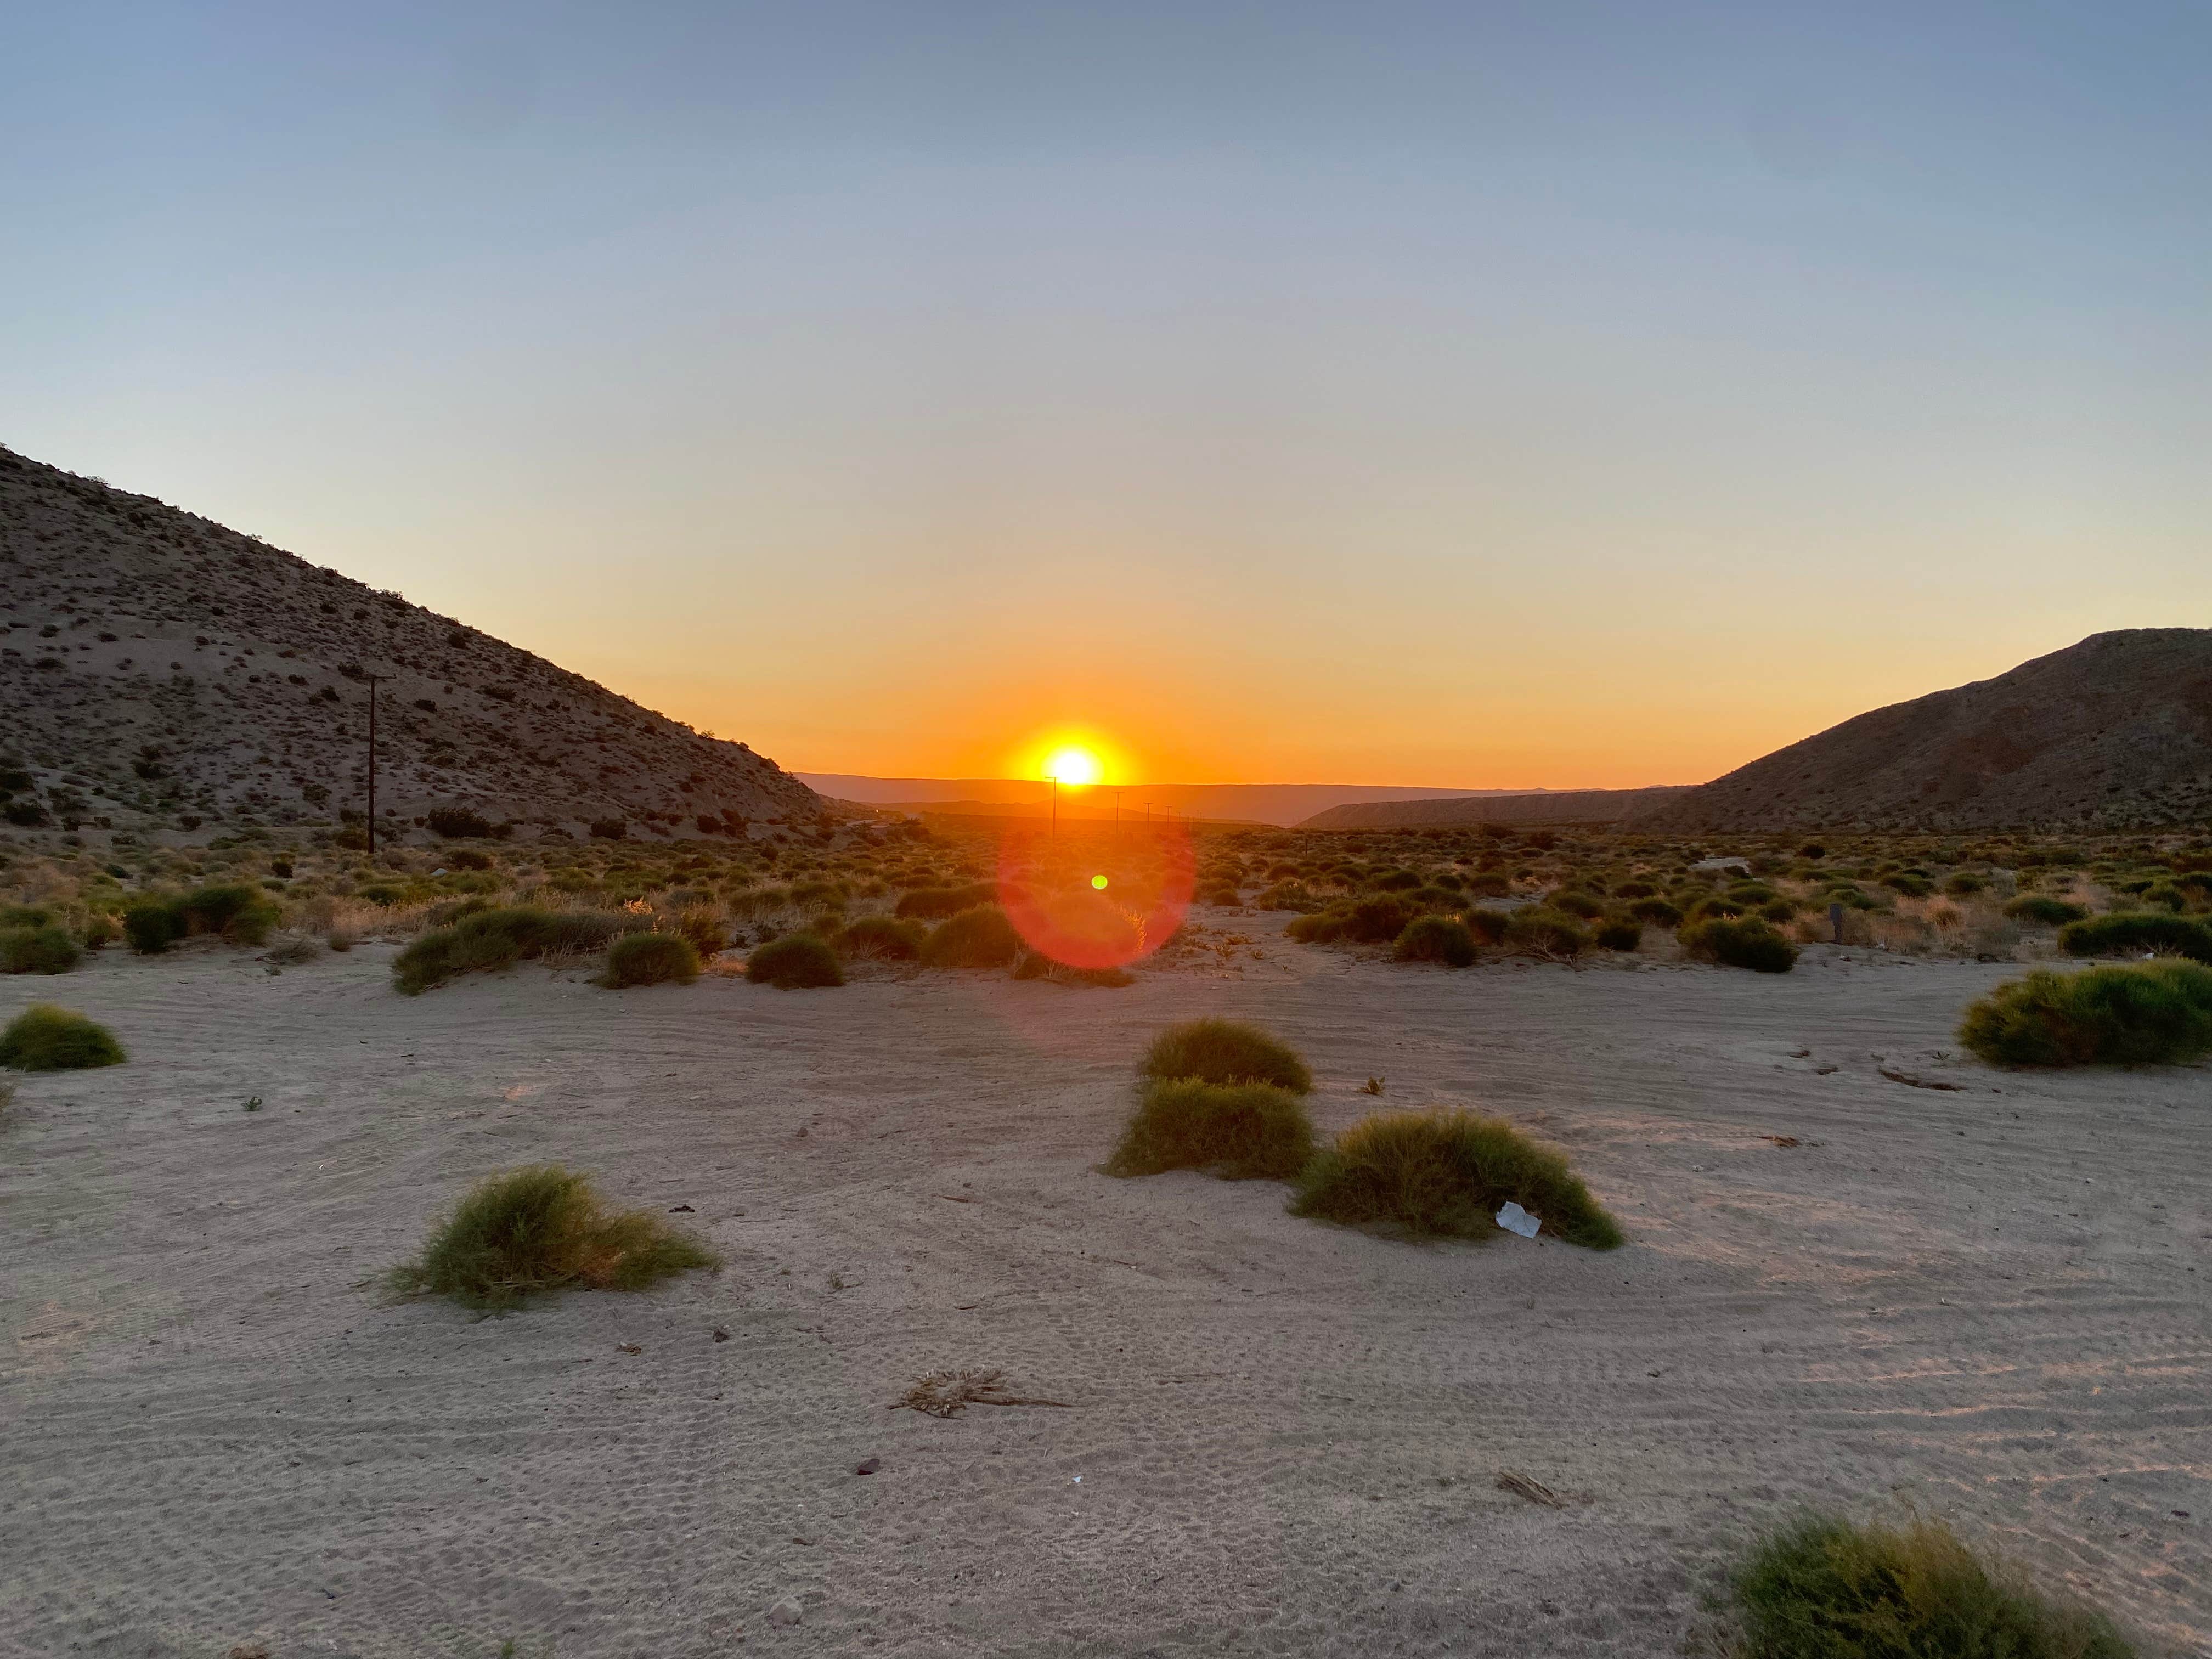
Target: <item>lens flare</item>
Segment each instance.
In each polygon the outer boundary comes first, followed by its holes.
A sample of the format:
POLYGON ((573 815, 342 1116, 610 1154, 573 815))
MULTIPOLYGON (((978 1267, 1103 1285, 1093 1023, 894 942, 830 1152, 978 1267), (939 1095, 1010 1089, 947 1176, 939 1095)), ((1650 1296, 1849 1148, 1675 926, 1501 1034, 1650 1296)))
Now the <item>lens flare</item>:
POLYGON ((1024 828, 1010 832, 1000 844, 997 886, 1002 908, 1026 943, 1040 954, 1071 968, 1104 969, 1123 966, 1159 949, 1182 925, 1194 888, 1194 855, 1187 830, 1182 825, 1063 825, 1057 837, 1024 828))

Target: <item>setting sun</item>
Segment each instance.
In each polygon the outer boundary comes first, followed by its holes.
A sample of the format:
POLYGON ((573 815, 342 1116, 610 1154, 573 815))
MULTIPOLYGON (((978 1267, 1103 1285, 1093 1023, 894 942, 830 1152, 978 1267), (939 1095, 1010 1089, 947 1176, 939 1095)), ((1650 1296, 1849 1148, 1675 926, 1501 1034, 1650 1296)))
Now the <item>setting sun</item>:
POLYGON ((1054 749, 1045 761, 1042 770, 1045 776, 1063 785, 1086 786, 1097 784, 1103 777, 1103 768, 1099 757, 1088 748, 1070 744, 1054 749))

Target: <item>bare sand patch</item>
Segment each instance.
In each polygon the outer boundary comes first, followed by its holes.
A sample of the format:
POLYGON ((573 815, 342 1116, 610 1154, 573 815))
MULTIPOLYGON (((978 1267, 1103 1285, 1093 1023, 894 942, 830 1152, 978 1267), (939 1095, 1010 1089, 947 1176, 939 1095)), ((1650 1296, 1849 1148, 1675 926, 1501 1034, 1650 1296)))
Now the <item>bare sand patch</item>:
MULTIPOLYGON (((1409 970, 1318 951, 1240 962, 1236 978, 1150 973, 1112 993, 981 975, 883 976, 831 992, 779 992, 725 976, 620 996, 535 966, 398 997, 387 945, 268 974, 244 952, 94 960, 62 988, 129 1050, 126 1066, 25 1079, 1 1131, 0 1649, 198 1656, 261 1643, 274 1655, 719 1654, 738 1644, 811 1653, 1649 1655, 1677 1651, 1701 1625, 1697 1591, 1728 1553, 1797 1503, 1909 1498, 2188 1652, 2212 1646, 2211 1073, 1998 1074, 1953 1053, 1958 1011, 2016 969, 1844 958, 1819 946, 1787 977, 1702 969, 1409 970), (1259 1019, 1313 1062, 1321 1128, 1356 1121, 1381 1077, 1391 1103, 1480 1106, 1559 1143, 1630 1237, 1607 1255, 1539 1240, 1419 1248, 1291 1218, 1273 1183, 1104 1177, 1139 1054, 1169 1021, 1207 1012, 1259 1019), (374 1285, 473 1180, 547 1159, 590 1171, 623 1200, 674 1211, 729 1263, 643 1295, 574 1294, 483 1322, 442 1303, 383 1304, 374 1285), (919 1376, 966 1369, 1066 1407, 889 1411, 919 1376), (1555 1508, 1498 1486, 1508 1470, 1559 1498, 1555 1508)), ((57 988, 0 982, 0 1018, 57 988)))

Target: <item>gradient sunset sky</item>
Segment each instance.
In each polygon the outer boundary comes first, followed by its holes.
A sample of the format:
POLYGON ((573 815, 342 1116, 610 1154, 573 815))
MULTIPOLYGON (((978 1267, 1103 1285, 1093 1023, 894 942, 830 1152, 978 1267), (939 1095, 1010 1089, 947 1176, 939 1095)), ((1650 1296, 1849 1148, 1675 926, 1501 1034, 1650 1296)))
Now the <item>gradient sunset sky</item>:
POLYGON ((1698 781, 1865 708, 1993 673, 2104 628, 2212 623, 2212 13, 2199 4, 1133 4, 108 5, 17 8, 0 54, 0 443, 183 505, 481 627, 799 769, 948 776, 1019 772, 1062 730, 1095 732, 1121 781, 1344 781, 1478 787, 1698 781))

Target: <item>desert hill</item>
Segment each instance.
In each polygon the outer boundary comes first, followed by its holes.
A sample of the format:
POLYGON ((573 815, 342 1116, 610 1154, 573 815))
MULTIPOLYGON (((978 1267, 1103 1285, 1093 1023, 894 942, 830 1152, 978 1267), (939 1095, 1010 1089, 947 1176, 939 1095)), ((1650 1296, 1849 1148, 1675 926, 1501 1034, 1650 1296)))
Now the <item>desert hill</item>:
POLYGON ((1639 821, 1655 829, 1686 831, 1853 828, 1946 830, 2010 828, 2109 829, 2203 823, 2212 817, 2212 629, 2125 629, 2097 635, 1996 677, 1869 712, 1769 755, 1672 800, 1639 821))
POLYGON ((493 637, 190 513, 0 450, 0 806, 16 824, 106 821, 117 828, 330 822, 365 807, 368 676, 380 676, 377 811, 407 820, 446 805, 580 835, 592 820, 615 818, 662 832, 691 830, 701 817, 816 815, 821 798, 743 744, 712 738, 493 637))
POLYGON ((1487 823, 1538 824, 1600 823, 1638 817, 1685 793, 1689 786, 1663 786, 1626 790, 1565 790, 1515 794, 1501 793, 1440 799, 1361 802, 1334 806, 1303 821, 1297 828, 1317 830, 1387 830, 1465 826, 1487 823))

